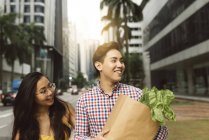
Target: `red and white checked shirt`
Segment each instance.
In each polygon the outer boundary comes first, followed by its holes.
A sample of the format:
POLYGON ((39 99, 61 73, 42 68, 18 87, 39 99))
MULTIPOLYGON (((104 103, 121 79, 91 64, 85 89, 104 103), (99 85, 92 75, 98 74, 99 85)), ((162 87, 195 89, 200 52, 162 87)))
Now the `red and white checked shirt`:
MULTIPOLYGON (((110 96, 104 93, 104 91, 100 88, 99 84, 87 92, 82 95, 79 99, 76 106, 76 122, 74 140, 88 140, 97 136, 98 133, 102 131, 102 129, 104 126, 109 114, 110 114, 111 110, 116 102, 117 99, 120 94, 128 95, 131 99, 138 100, 141 96, 143 91, 138 88, 128 85, 120 83, 116 83, 114 90, 112 91, 112 95, 110 96)), ((156 136, 155 140, 162 140, 166 139, 168 132, 167 128, 163 126, 162 125, 159 129, 158 133, 156 136)))

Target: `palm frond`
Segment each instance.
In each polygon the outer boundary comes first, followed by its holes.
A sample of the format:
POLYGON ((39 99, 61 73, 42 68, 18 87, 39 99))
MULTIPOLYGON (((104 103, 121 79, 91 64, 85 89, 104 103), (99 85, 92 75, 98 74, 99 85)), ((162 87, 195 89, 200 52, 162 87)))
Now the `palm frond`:
POLYGON ((138 5, 134 3, 133 6, 134 7, 132 11, 132 15, 130 19, 135 22, 141 21, 143 18, 142 10, 141 6, 138 6, 138 5))
POLYGON ((101 19, 102 21, 111 20, 112 18, 107 16, 103 16, 101 19))
POLYGON ((141 10, 143 10, 145 6, 146 6, 149 1, 150 0, 142 0, 141 5, 140 3, 141 10))
POLYGON ((115 23, 111 22, 109 23, 105 26, 103 28, 101 32, 101 33, 105 33, 103 32, 108 31, 109 28, 114 26, 114 24, 115 23))

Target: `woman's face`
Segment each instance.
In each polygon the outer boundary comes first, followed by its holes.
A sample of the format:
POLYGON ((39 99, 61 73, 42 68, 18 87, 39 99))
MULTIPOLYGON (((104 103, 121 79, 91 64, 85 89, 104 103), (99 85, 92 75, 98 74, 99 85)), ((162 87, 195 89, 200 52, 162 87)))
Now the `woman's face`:
POLYGON ((40 106, 44 106, 47 107, 51 106, 54 102, 55 89, 55 85, 54 84, 49 82, 49 80, 45 77, 43 76, 37 83, 35 99, 36 103, 40 106))

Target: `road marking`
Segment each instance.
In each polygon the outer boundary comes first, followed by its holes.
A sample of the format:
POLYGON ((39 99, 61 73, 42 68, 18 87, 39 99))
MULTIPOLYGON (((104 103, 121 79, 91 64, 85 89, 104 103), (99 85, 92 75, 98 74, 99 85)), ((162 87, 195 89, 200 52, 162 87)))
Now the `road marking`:
POLYGON ((1 125, 0 128, 1 129, 8 126, 8 124, 4 124, 6 125, 1 125))
POLYGON ((10 116, 14 113, 11 112, 9 113, 0 115, 0 118, 2 118, 10 116))

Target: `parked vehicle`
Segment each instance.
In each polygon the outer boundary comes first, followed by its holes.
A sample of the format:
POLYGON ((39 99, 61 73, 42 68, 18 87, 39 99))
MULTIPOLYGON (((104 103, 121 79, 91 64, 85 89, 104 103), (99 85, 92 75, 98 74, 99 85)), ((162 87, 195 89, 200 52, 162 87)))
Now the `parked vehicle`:
POLYGON ((78 95, 78 90, 77 85, 72 85, 72 93, 70 94, 74 95, 78 95))
POLYGON ((73 89, 72 94, 73 95, 78 95, 78 89, 76 88, 77 89, 73 89))
POLYGON ((61 89, 57 89, 57 90, 56 94, 59 95, 63 95, 62 90, 61 89))
POLYGON ((9 104, 13 105, 15 98, 17 94, 17 91, 8 91, 10 92, 3 93, 2 96, 2 102, 5 107, 8 103, 9 104))

